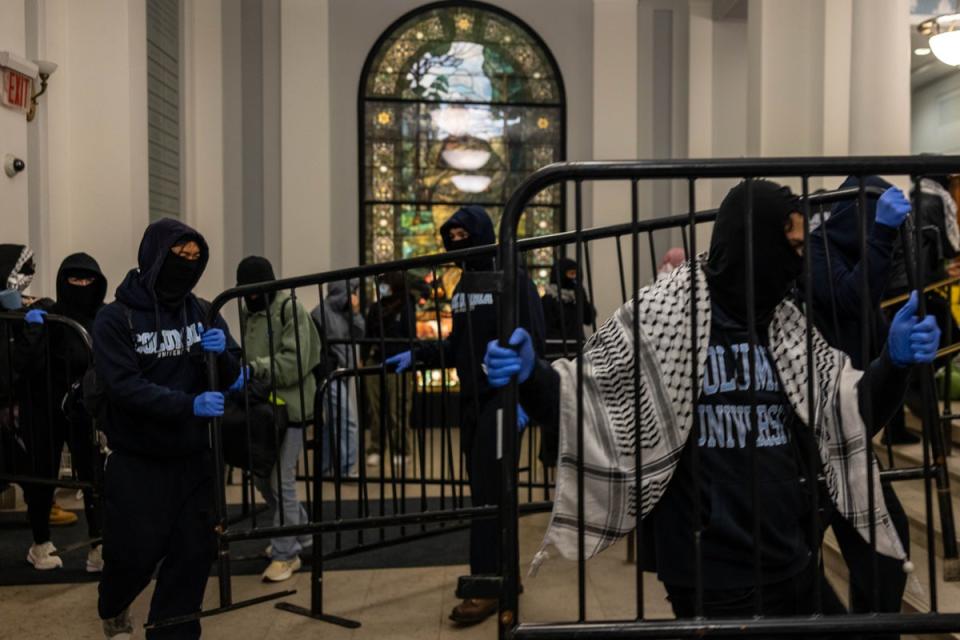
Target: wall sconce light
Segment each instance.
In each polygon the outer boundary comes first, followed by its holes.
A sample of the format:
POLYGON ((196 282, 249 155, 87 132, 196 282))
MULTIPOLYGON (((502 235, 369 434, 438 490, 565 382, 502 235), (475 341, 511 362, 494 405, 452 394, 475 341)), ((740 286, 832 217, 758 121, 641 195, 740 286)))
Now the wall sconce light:
POLYGON ((39 69, 40 90, 32 95, 30 99, 30 106, 26 116, 27 122, 32 122, 36 116, 38 104, 38 98, 46 92, 48 79, 54 72, 57 68, 57 64, 52 62, 41 60, 35 61, 39 69))

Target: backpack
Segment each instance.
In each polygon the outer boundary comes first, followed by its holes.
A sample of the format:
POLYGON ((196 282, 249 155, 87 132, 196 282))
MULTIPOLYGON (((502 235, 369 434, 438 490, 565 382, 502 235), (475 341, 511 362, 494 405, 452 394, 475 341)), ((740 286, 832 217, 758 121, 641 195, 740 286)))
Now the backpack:
POLYGON ((226 393, 225 411, 221 419, 221 441, 224 459, 229 466, 248 470, 258 477, 267 478, 278 460, 288 425, 287 407, 279 400, 274 407, 269 386, 257 381, 250 381, 247 385, 246 398, 243 390, 226 393), (246 429, 249 424, 249 435, 246 429))

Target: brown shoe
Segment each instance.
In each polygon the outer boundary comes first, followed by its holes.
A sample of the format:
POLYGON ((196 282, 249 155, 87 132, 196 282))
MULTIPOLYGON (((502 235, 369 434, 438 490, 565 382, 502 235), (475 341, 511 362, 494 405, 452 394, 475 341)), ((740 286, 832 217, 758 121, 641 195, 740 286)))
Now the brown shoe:
POLYGON ((463 600, 460 604, 454 607, 450 615, 450 619, 462 625, 471 625, 481 622, 496 612, 498 607, 498 599, 491 599, 469 598, 463 600))

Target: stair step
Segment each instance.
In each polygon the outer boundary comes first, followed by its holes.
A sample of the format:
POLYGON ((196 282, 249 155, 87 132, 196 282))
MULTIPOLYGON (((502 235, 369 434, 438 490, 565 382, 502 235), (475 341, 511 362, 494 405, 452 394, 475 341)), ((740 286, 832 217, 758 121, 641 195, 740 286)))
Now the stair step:
MULTIPOLYGON (((930 599, 926 550, 911 543, 911 556, 914 560, 915 570, 908 582, 904 597, 904 610, 910 612, 930 612, 930 599)), ((848 602, 848 571, 832 531, 827 531, 822 548, 825 572, 828 579, 843 602, 848 602)), ((951 613, 960 611, 960 583, 947 583, 942 580, 942 562, 937 561, 937 581, 938 611, 951 613)), ((937 638, 953 640, 960 640, 960 632, 954 633, 925 635, 924 638, 937 638)))

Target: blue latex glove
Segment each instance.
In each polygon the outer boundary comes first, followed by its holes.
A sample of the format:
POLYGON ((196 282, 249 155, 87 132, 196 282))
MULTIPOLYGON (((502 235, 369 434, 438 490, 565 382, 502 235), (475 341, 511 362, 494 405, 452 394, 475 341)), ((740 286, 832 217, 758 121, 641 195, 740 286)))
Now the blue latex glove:
POLYGON ((940 340, 940 330, 936 323, 934 316, 928 315, 921 321, 915 316, 918 308, 918 292, 913 290, 907 302, 896 314, 891 324, 888 337, 888 352, 893 363, 901 368, 914 364, 924 364, 932 362, 936 355, 940 340))
POLYGON ((536 362, 536 355, 533 348, 532 340, 528 332, 522 328, 516 328, 509 341, 510 348, 500 347, 496 339, 488 343, 484 362, 489 384, 495 388, 505 386, 513 376, 517 375, 519 382, 523 383, 530 377, 536 362))
POLYGON ((881 195, 877 203, 876 212, 876 222, 885 226, 896 229, 900 227, 911 210, 911 204, 900 189, 894 187, 890 187, 881 195))
POLYGON ((224 332, 220 329, 216 328, 212 328, 204 331, 201 337, 201 344, 205 352, 210 352, 220 354, 224 352, 226 348, 226 337, 224 332))
POLYGON ((250 378, 250 366, 248 365, 241 368, 240 372, 237 378, 230 386, 228 390, 232 392, 241 390, 250 378))
POLYGON ((209 391, 200 394, 195 397, 193 405, 193 411, 195 416, 200 417, 219 417, 223 415, 224 411, 224 396, 221 392, 209 391))
POLYGON ((519 403, 517 406, 517 421, 518 433, 522 433, 525 429, 530 421, 528 416, 519 403))
POLYGON ((413 358, 412 351, 407 351, 397 354, 386 359, 385 364, 393 367, 396 373, 401 373, 412 366, 413 358))
POLYGON ((36 309, 34 309, 27 312, 25 316, 25 321, 30 324, 41 325, 45 324, 45 316, 47 315, 47 311, 36 309))

